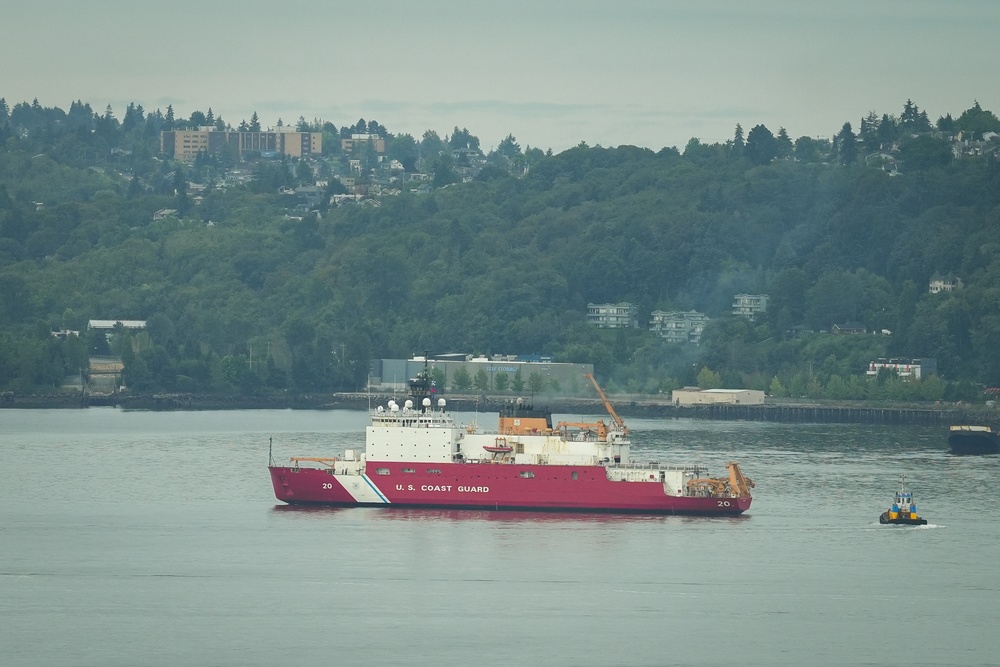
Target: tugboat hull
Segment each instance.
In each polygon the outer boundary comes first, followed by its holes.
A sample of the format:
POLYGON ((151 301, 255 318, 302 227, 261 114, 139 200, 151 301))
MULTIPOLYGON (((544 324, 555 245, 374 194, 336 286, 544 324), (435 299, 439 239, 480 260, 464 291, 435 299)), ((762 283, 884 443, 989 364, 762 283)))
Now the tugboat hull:
POLYGON ((927 525, 927 520, 922 518, 905 518, 901 516, 891 517, 889 512, 883 512, 879 519, 880 524, 899 525, 927 525))

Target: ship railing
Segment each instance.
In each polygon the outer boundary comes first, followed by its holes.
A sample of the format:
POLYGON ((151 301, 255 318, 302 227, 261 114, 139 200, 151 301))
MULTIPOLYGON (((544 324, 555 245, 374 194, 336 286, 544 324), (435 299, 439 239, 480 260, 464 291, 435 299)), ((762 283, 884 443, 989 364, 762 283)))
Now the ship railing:
POLYGON ((700 464, 661 464, 656 461, 643 462, 609 463, 606 467, 630 470, 658 470, 667 471, 692 472, 700 475, 708 470, 707 466, 700 464))
POLYGON ((395 414, 382 412, 384 413, 372 413, 371 418, 373 424, 384 425, 390 425, 419 428, 434 427, 443 427, 453 425, 454 423, 451 417, 440 413, 433 414, 407 413, 401 413, 395 414))

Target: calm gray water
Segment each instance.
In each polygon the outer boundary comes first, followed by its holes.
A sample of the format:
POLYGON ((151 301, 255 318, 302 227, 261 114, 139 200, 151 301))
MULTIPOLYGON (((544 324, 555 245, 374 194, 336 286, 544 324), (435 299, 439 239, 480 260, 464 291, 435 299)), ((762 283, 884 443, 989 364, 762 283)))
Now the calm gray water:
POLYGON ((941 428, 647 420, 629 420, 637 457, 664 462, 703 462, 721 475, 725 462, 734 458, 757 483, 754 505, 746 516, 726 519, 375 509, 291 509, 276 505, 265 468, 270 435, 278 461, 293 455, 332 455, 361 441, 368 415, 357 411, 123 412, 112 408, 78 411, 0 410, 0 664, 7 665, 911 665, 994 665, 1000 662, 997 505, 1000 457, 951 457, 941 428), (878 526, 877 517, 887 506, 903 473, 929 526, 920 528, 878 526))

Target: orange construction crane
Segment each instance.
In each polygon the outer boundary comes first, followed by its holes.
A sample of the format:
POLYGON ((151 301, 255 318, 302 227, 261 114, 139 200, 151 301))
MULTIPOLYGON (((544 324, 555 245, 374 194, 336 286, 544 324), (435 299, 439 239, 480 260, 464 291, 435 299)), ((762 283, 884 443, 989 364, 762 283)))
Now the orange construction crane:
POLYGON ((730 462, 726 464, 729 472, 729 478, 700 478, 689 480, 687 484, 689 495, 725 498, 751 498, 751 489, 756 486, 750 478, 744 476, 736 462, 730 462))
POLYGON ((609 414, 616 425, 624 434, 628 434, 628 430, 620 416, 616 412, 610 402, 592 374, 586 373, 585 377, 590 380, 600 397, 606 410, 609 414))
POLYGON ((736 462, 728 462, 727 466, 730 476, 730 485, 737 497, 751 497, 751 489, 755 487, 753 480, 744 476, 739 466, 736 462))

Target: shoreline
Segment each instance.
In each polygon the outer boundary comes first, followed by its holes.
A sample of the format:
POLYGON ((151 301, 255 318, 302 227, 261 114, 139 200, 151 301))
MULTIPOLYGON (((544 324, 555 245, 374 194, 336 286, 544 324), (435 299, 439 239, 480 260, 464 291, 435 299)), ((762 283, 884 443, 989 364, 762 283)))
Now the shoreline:
MULTIPOLYGON (((615 410, 623 416, 638 418, 691 418, 700 419, 813 423, 870 423, 931 425, 972 424, 990 425, 997 421, 994 410, 976 406, 945 404, 921 405, 882 405, 860 401, 832 402, 780 399, 771 399, 762 405, 734 405, 730 404, 678 406, 666 399, 654 397, 611 397, 615 410)), ((5 394, 0 401, 0 408, 37 409, 83 409, 91 407, 117 407, 123 410, 176 411, 279 409, 306 410, 368 409, 393 397, 388 394, 355 393, 313 394, 278 396, 225 396, 180 394, 128 395, 41 394, 21 395, 5 394)), ((605 413, 604 406, 599 398, 548 397, 533 401, 540 406, 546 406, 556 413, 605 413)), ((504 403, 514 400, 513 396, 446 395, 451 411, 498 411, 504 403)))

